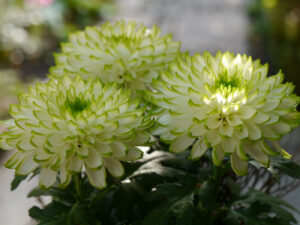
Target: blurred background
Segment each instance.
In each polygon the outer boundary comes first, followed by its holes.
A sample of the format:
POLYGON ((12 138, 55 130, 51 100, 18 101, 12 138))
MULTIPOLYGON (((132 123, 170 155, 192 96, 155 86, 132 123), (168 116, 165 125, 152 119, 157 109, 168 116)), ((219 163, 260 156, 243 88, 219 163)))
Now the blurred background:
MULTIPOLYGON (((0 119, 8 118, 8 104, 17 102, 17 93, 23 90, 30 84, 46 78, 48 68, 53 65, 53 52, 59 51, 59 42, 66 41, 69 33, 83 28, 88 25, 98 25, 106 21, 115 21, 119 19, 129 20, 134 19, 148 26, 156 24, 161 28, 163 34, 172 33, 175 40, 182 42, 182 50, 187 50, 191 53, 207 51, 214 53, 218 51, 228 51, 252 55, 254 59, 260 58, 263 63, 269 62, 271 75, 282 69, 286 77, 286 81, 293 82, 296 86, 295 90, 300 96, 300 0, 82 0, 0 0, 0 119)), ((26 199, 27 193, 36 185, 36 181, 24 183, 15 192, 10 192, 10 184, 14 172, 3 168, 2 164, 10 155, 0 150, 0 225, 27 225, 34 224, 27 215, 27 211, 32 205, 41 203, 34 199, 26 199)), ((282 143, 289 152, 299 156, 300 146, 300 128, 283 138, 282 143)), ((296 184, 294 189, 287 192, 283 197, 296 208, 300 208, 300 187, 296 184)), ((300 216, 296 215, 299 222, 300 216)))

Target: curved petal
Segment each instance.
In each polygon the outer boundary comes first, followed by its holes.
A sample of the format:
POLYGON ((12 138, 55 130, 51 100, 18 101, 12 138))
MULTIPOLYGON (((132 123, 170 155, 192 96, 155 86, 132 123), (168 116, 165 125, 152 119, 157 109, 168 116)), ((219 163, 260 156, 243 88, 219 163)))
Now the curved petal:
POLYGON ((192 138, 186 134, 185 134, 176 138, 174 142, 173 141, 170 147, 170 150, 175 153, 177 153, 181 152, 185 150, 194 142, 195 138, 192 138))
POLYGON ((221 166, 222 164, 222 160, 223 162, 224 156, 225 156, 223 151, 221 147, 219 146, 217 146, 213 148, 212 155, 213 163, 217 166, 221 166))
POLYGON ((116 177, 120 177, 124 174, 124 170, 123 166, 120 161, 114 158, 110 157, 105 157, 104 156, 103 161, 105 165, 105 166, 112 175, 116 177))
POLYGON ((92 186, 101 189, 107 186, 106 181, 106 171, 104 166, 102 166, 101 169, 95 170, 87 168, 86 167, 86 172, 89 180, 92 186))
POLYGON ((243 160, 235 153, 233 153, 230 157, 232 169, 233 169, 235 173, 241 176, 243 176, 247 174, 248 172, 248 162, 243 160))
POLYGON ((200 158, 201 158, 208 148, 206 144, 205 145, 205 141, 204 138, 201 138, 195 142, 193 146, 191 151, 191 155, 190 158, 194 160, 196 160, 200 158))
POLYGON ((49 168, 42 168, 39 176, 39 185, 45 187, 45 188, 49 188, 51 186, 56 182, 56 178, 57 172, 52 170, 49 168))

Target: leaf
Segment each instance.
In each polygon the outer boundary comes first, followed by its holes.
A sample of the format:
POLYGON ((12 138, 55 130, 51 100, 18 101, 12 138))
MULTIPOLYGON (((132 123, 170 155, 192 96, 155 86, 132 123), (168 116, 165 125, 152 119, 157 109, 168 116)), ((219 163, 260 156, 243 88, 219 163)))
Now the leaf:
POLYGON ((156 200, 160 200, 158 206, 149 212, 141 224, 146 225, 151 224, 160 225, 165 225, 173 219, 176 221, 176 225, 193 225, 192 219, 195 217, 195 207, 193 202, 194 198, 194 185, 192 184, 184 186, 177 184, 169 183, 158 185, 154 191, 148 194, 147 199, 152 201, 156 200))
POLYGON ((290 160, 285 159, 281 157, 274 157, 272 158, 271 159, 271 166, 278 169, 281 172, 286 174, 291 177, 296 179, 300 179, 300 165, 290 160))
POLYGON ((27 197, 31 198, 30 197, 49 196, 57 196, 57 197, 65 195, 65 194, 64 190, 56 188, 47 189, 43 189, 39 187, 37 187, 32 190, 31 190, 27 196, 27 197))
POLYGON ((175 215, 176 219, 176 225, 189 225, 187 224, 193 225, 193 218, 196 217, 196 213, 197 213, 196 209, 193 203, 194 198, 194 194, 192 192, 191 194, 186 196, 176 203, 177 204, 173 206, 173 211, 175 215))
POLYGON ((290 205, 286 202, 278 198, 269 195, 260 191, 250 189, 250 191, 232 204, 227 215, 226 214, 225 220, 226 224, 231 225, 241 225, 239 224, 251 225, 255 224, 256 225, 291 225, 297 223, 291 212, 290 212, 285 208, 299 212, 299 211, 290 205))
POLYGON ((66 220, 67 219, 66 215, 67 215, 69 208, 58 202, 54 201, 53 202, 49 204, 43 209, 41 209, 35 206, 30 209, 29 212, 30 217, 31 217, 41 222, 37 225, 51 225, 66 225, 68 224, 66 220))
POLYGON ((11 191, 13 191, 19 186, 21 182, 25 180, 28 176, 29 175, 15 175, 15 176, 12 182, 11 183, 11 191))

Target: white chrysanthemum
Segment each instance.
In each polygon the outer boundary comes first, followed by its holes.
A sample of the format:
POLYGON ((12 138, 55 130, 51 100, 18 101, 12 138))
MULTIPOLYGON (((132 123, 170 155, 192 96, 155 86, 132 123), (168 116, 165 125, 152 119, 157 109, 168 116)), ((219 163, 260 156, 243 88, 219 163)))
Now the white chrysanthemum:
POLYGON ((131 161, 142 157, 142 152, 135 147, 146 144, 151 136, 144 131, 150 124, 150 120, 144 116, 144 108, 138 108, 139 103, 137 99, 130 98, 130 90, 119 89, 117 83, 102 84, 99 79, 84 81, 78 75, 73 81, 65 75, 59 82, 52 80, 44 84, 39 84, 29 89, 29 93, 20 94, 18 105, 11 105, 10 114, 14 118, 3 123, 9 130, 0 135, 0 144, 3 149, 10 150, 17 149, 18 151, 7 161, 6 166, 16 170, 16 174, 29 174, 37 168, 41 167, 39 178, 40 185, 48 187, 55 183, 57 173, 59 172, 61 184, 66 185, 70 182, 72 173, 81 172, 84 166, 90 182, 93 186, 101 188, 106 186, 106 168, 114 176, 119 177, 123 175, 124 170, 120 161, 131 161))
POLYGON ((80 75, 84 79, 91 77, 98 77, 105 83, 111 81, 115 81, 135 90, 145 90, 148 83, 149 85, 153 79, 157 78, 159 73, 167 68, 170 63, 180 55, 180 43, 172 41, 171 35, 160 36, 160 30, 154 25, 150 30, 142 24, 138 26, 135 22, 130 22, 120 21, 113 24, 107 23, 99 27, 88 27, 84 30, 70 35, 69 42, 62 44, 62 53, 55 54, 55 59, 56 65, 50 69, 50 76, 58 78, 62 76, 67 72, 73 76, 80 75))
POLYGON ((152 93, 152 101, 163 109, 158 118, 158 126, 154 131, 154 135, 161 135, 161 139, 171 143, 170 149, 174 152, 181 152, 193 144, 191 155, 192 159, 200 158, 209 147, 213 149, 213 160, 216 165, 220 165, 225 155, 230 155, 233 169, 238 174, 246 174, 249 156, 266 166, 269 166, 269 156, 280 152, 287 154, 275 141, 299 125, 299 113, 295 110, 300 98, 292 94, 293 85, 289 83, 282 84, 283 75, 280 71, 277 75, 267 77, 268 65, 261 65, 259 61, 252 61, 251 57, 229 54, 231 53, 219 53, 214 57, 207 52, 202 56, 198 54, 192 57, 187 57, 185 61, 171 65, 170 71, 161 75, 161 81, 154 81, 154 86, 158 92, 152 93), (270 140, 273 144, 275 151, 266 144, 266 140, 270 140))

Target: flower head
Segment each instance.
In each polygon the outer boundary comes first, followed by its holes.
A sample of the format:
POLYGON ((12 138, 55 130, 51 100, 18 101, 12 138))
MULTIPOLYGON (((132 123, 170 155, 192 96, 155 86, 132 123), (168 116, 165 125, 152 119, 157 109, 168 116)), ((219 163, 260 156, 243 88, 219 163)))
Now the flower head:
POLYGON ((79 172, 84 168, 92 185, 100 188, 106 186, 105 176, 107 169, 114 176, 118 177, 123 175, 123 167, 120 161, 131 161, 140 158, 143 153, 135 147, 147 144, 150 136, 145 130, 150 124, 150 120, 144 117, 144 108, 138 108, 138 100, 131 98, 130 90, 119 89, 116 83, 102 84, 99 79, 94 80, 91 78, 85 81, 78 76, 73 80, 66 76, 59 81, 52 80, 44 84, 39 84, 29 89, 29 93, 20 94, 18 105, 11 105, 10 113, 13 118, 2 123, 9 129, 0 135, 0 147, 7 150, 17 149, 16 153, 7 161, 6 166, 16 170, 16 174, 29 174, 40 166, 39 184, 48 187, 55 183, 57 173, 59 172, 61 185, 67 185, 70 181, 72 173, 79 172))
POLYGON ((144 90, 151 83, 152 79, 157 78, 159 73, 167 68, 169 64, 177 58, 180 53, 180 43, 172 41, 171 35, 160 36, 160 30, 155 26, 149 29, 143 25, 138 25, 134 22, 119 21, 114 24, 107 23, 99 27, 89 27, 82 31, 70 35, 69 42, 62 45, 62 52, 55 55, 56 66, 50 69, 50 76, 58 78, 64 75, 66 71, 75 77, 78 73, 85 80, 91 77, 98 77, 105 83, 111 81, 115 81, 135 90, 144 90))
POLYGON ((251 57, 229 54, 231 53, 219 53, 214 57, 207 52, 202 56, 198 54, 176 64, 171 65, 170 71, 161 75, 161 81, 154 81, 154 86, 157 91, 151 94, 152 101, 162 108, 157 122, 158 126, 153 133, 161 135, 161 139, 171 143, 170 149, 174 152, 183 151, 193 144, 191 155, 192 159, 200 158, 208 148, 212 148, 213 161, 216 165, 220 165, 225 155, 230 156, 233 169, 238 174, 246 174, 249 156, 265 166, 269 166, 269 155, 274 155, 280 153, 287 154, 276 141, 300 124, 300 114, 295 110, 300 98, 292 93, 294 86, 289 83, 282 84, 283 75, 280 71, 277 75, 267 77, 268 65, 261 65, 259 61, 252 61, 251 57), (273 148, 269 147, 267 140, 273 142, 273 148))

